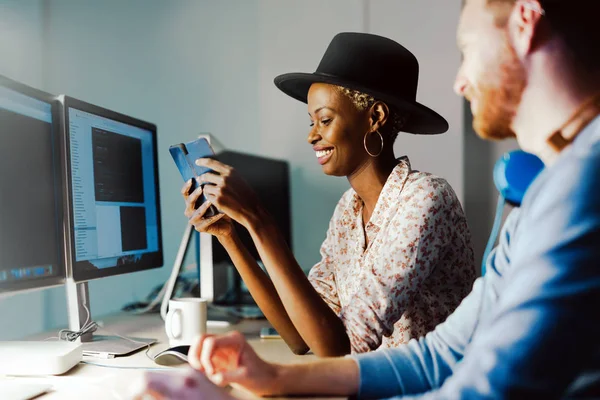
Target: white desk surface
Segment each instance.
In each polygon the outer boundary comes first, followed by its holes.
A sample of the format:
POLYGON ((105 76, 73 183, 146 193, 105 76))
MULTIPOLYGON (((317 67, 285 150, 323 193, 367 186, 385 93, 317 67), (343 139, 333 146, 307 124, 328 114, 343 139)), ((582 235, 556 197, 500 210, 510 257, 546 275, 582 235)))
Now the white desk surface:
MULTIPOLYGON (((44 400, 81 400, 130 400, 127 396, 131 382, 136 378, 144 374, 145 370, 106 368, 92 365, 80 364, 66 374, 59 376, 13 378, 17 381, 41 383, 49 383, 54 386, 54 390, 35 399, 44 400)), ((167 348, 168 344, 163 323, 159 315, 128 315, 124 314, 101 319, 108 331, 100 329, 98 333, 105 334, 118 333, 118 335, 154 338, 160 341, 150 348, 149 355, 151 356, 167 348)), ((259 332, 262 327, 269 326, 265 320, 246 320, 237 325, 226 328, 208 328, 209 333, 223 333, 230 330, 238 330, 246 335, 250 343, 260 356, 266 360, 279 363, 306 362, 317 359, 314 355, 295 356, 281 339, 259 339, 259 332)), ((165 368, 157 365, 145 355, 146 349, 129 356, 112 359, 101 359, 84 357, 84 361, 88 361, 109 366, 154 368, 165 368)), ((232 389, 232 394, 243 399, 253 399, 260 398, 245 391, 238 389, 232 389)), ((35 339, 49 337, 45 335, 35 339)), ((302 398, 293 397, 297 400, 302 398)))

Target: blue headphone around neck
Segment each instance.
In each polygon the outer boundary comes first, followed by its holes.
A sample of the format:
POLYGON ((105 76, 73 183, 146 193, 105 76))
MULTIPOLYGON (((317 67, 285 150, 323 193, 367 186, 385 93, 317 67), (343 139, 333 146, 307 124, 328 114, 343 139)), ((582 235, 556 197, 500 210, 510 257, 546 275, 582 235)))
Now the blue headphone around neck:
POLYGON ((495 164, 493 174, 494 183, 499 193, 499 197, 493 226, 484 254, 482 265, 482 277, 486 271, 486 263, 490 253, 496 242, 501 226, 503 213, 505 204, 509 204, 515 207, 519 207, 522 202, 528 188, 544 167, 543 162, 535 155, 519 150, 515 150, 504 154, 495 164))

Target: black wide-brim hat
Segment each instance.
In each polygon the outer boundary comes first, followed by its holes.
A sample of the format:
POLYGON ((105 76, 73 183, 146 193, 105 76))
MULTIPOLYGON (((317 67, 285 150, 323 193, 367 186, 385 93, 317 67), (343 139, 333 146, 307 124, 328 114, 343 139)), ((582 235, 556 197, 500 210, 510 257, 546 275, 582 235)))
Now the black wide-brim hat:
POLYGON ((315 73, 289 73, 277 76, 274 81, 275 85, 286 94, 307 104, 307 97, 310 86, 314 83, 323 83, 341 86, 368 94, 398 111, 406 111, 409 115, 408 120, 401 130, 412 134, 439 134, 448 131, 448 123, 443 117, 431 109, 417 102, 416 97, 418 83, 419 65, 415 56, 400 44, 387 38, 371 34, 359 33, 340 33, 334 37, 327 49, 315 73))

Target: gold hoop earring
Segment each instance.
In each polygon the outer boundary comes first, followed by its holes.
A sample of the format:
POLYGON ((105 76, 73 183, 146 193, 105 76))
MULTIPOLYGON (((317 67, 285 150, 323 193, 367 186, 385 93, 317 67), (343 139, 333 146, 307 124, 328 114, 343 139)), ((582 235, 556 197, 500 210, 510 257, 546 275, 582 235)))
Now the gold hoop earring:
POLYGON ((381 143, 381 147, 380 151, 376 154, 371 153, 368 148, 367 145, 367 136, 372 132, 368 132, 365 134, 363 142, 364 142, 364 147, 369 156, 374 157, 374 158, 379 156, 382 152, 384 147, 384 141, 383 137, 380 132, 377 130, 373 132, 378 133, 381 143))

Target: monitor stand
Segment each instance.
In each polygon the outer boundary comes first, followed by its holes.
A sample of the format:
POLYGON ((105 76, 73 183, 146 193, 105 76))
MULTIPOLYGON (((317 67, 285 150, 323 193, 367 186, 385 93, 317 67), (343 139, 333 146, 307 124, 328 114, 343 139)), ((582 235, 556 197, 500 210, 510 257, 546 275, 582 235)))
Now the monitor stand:
POLYGON ((160 313, 163 320, 166 320, 168 311, 169 301, 172 297, 177 279, 180 273, 185 258, 190 247, 190 243, 195 239, 196 249, 196 265, 198 269, 199 291, 199 296, 208 302, 207 322, 210 327, 212 322, 214 326, 223 326, 222 322, 230 326, 237 323, 246 316, 235 313, 233 308, 219 305, 214 302, 218 294, 226 292, 228 283, 227 270, 224 266, 218 267, 213 264, 212 241, 212 235, 205 233, 196 233, 192 224, 187 224, 182 237, 169 279, 165 284, 160 313))
MULTIPOLYGON (((158 341, 153 339, 130 337, 126 335, 121 336, 118 332, 114 334, 118 336, 94 335, 92 331, 80 336, 84 356, 90 356, 102 358, 113 358, 117 356, 124 356, 145 348, 158 341)), ((69 278, 66 284, 67 297, 69 321, 69 329, 72 331, 78 331, 83 327, 85 323, 93 320, 92 318, 89 297, 88 282, 78 283, 69 278)))

